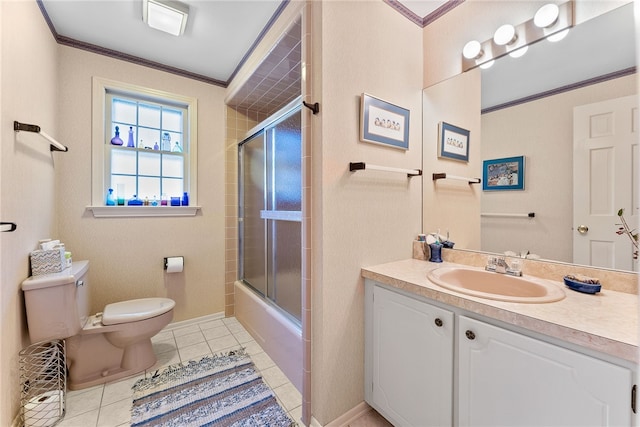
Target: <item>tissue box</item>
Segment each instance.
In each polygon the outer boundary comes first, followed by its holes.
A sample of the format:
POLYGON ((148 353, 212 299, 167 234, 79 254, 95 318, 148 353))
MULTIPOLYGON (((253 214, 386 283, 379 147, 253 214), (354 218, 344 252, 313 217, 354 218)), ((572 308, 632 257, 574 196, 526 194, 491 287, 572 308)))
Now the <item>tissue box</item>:
POLYGON ((32 276, 35 276, 59 272, 63 271, 66 266, 65 253, 64 247, 60 249, 44 250, 38 250, 32 251, 30 255, 32 276))

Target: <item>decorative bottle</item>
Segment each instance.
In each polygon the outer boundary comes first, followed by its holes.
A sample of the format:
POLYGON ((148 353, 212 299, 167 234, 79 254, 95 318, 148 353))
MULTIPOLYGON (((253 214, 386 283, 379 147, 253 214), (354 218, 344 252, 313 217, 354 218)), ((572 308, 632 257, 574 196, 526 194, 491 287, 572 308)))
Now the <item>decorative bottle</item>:
POLYGON ((115 206, 115 201, 112 188, 109 188, 108 191, 106 198, 106 205, 109 206, 115 206))
POLYGON ((169 133, 168 132, 164 132, 162 136, 161 150, 164 151, 170 151, 171 149, 171 141, 170 143, 171 138, 169 133))
POLYGON ((153 148, 153 150, 159 150, 159 146, 157 142, 155 142, 153 148))
POLYGON ((129 147, 134 148, 135 146, 133 136, 133 130, 131 126, 130 126, 128 134, 128 140, 127 147, 129 147))
POLYGON ((183 193, 182 202, 182 206, 189 206, 189 196, 187 192, 185 192, 183 193))
POLYGON ((119 128, 117 125, 115 128, 115 135, 111 140, 111 144, 114 145, 122 146, 123 144, 123 142, 119 135, 119 128))
POLYGON ((174 152, 182 152, 182 148, 177 140, 172 150, 174 152))

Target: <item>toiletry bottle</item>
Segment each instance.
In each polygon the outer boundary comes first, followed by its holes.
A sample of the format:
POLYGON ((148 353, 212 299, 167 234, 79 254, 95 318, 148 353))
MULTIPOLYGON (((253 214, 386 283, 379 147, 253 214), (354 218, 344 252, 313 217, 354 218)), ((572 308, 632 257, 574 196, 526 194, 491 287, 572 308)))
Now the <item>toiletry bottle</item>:
POLYGON ((109 188, 107 193, 106 200, 106 205, 109 206, 115 206, 115 201, 112 188, 109 188))
POLYGON ((128 134, 128 140, 127 147, 134 148, 135 146, 133 136, 133 130, 131 126, 130 126, 128 134))
POLYGON ((183 193, 182 202, 182 206, 188 206, 189 204, 189 197, 187 192, 185 192, 183 193))
POLYGON ((122 146, 123 144, 123 142, 119 135, 119 128, 117 125, 115 128, 115 135, 111 140, 111 144, 114 145, 122 146))

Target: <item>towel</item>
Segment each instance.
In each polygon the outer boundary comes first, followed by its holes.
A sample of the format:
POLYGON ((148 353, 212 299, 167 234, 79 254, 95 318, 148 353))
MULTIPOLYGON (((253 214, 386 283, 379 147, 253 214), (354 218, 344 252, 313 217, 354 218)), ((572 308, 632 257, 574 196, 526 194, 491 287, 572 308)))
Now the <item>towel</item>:
POLYGON ((567 275, 566 277, 571 280, 583 283, 592 284, 599 284, 600 282, 598 278, 595 278, 586 276, 579 274, 575 274, 571 275, 567 275))

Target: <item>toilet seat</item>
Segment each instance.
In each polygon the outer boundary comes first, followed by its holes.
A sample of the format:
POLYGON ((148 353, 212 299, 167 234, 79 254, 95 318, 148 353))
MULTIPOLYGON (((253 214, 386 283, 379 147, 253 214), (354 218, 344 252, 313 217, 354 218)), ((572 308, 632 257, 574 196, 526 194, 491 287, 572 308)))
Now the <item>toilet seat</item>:
POLYGON ((106 326, 138 321, 147 319, 161 315, 173 309, 176 303, 173 300, 166 298, 145 298, 119 302, 105 305, 102 316, 102 324, 106 326))

